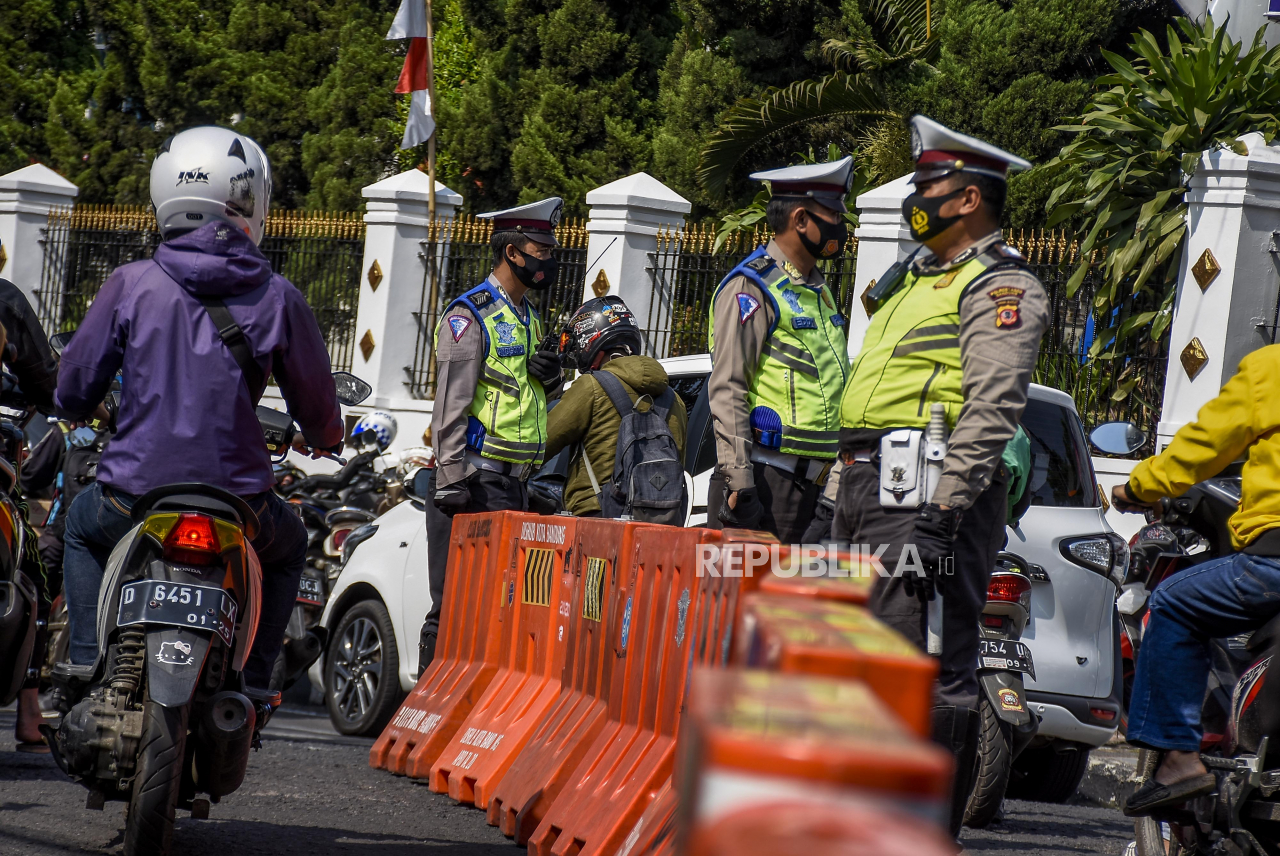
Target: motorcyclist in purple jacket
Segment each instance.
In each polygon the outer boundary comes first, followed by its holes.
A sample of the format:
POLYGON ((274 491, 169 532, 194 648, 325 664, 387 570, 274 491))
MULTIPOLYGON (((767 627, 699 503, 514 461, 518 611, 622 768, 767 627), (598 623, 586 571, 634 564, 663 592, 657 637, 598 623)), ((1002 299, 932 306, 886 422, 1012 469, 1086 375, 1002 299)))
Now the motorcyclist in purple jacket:
POLYGON ((151 195, 162 239, 153 259, 124 265, 107 278, 62 356, 55 401, 63 417, 83 421, 102 401, 117 370, 123 374, 116 433, 100 460, 97 482, 77 496, 67 514, 64 564, 72 665, 91 665, 97 657, 96 620, 98 593, 109 553, 131 528, 130 511, 137 498, 154 488, 171 483, 202 482, 244 497, 259 518, 259 535, 252 541, 263 571, 261 621, 244 673, 248 686, 267 689, 305 564, 306 532, 298 516, 272 492, 273 468, 254 409, 262 389, 253 390, 200 298, 220 298, 243 333, 263 378, 273 376, 309 447, 340 449, 344 434, 326 343, 300 290, 275 273, 259 249, 271 192, 269 162, 254 141, 225 128, 200 127, 181 132, 164 143, 150 170, 151 195))

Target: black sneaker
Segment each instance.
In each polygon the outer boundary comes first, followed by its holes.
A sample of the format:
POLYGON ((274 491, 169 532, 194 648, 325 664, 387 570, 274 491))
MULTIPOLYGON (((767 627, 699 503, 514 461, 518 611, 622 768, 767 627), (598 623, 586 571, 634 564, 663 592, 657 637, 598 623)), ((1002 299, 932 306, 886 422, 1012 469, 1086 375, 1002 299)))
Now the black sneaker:
POLYGON ((420 678, 432 661, 433 661, 437 638, 437 633, 432 632, 428 632, 421 635, 419 647, 419 657, 417 677, 420 678))

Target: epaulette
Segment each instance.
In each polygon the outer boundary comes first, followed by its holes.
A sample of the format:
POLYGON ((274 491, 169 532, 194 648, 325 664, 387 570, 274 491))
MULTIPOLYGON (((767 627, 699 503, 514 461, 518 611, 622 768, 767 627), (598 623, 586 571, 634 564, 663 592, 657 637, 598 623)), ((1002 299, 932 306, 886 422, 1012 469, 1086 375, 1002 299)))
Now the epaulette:
POLYGON ((774 260, 766 254, 762 255, 745 263, 745 266, 761 274, 767 270, 775 264, 774 260))

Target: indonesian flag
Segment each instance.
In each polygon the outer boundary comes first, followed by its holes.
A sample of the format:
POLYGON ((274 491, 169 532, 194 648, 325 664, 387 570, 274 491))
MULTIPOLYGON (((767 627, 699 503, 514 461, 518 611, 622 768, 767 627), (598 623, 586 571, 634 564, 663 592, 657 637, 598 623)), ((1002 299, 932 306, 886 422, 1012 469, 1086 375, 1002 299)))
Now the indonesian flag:
POLYGON ((387 34, 386 39, 410 39, 409 50, 395 92, 399 94, 411 93, 411 102, 401 149, 409 149, 415 147, 428 140, 435 128, 429 89, 430 69, 425 6, 424 0, 403 0, 387 34))

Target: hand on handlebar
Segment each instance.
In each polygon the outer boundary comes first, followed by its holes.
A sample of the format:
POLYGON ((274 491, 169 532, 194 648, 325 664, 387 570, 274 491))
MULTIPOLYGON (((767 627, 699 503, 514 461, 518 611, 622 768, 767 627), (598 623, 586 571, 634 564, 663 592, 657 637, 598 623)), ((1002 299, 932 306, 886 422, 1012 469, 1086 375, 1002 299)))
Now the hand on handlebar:
POLYGON ((1123 513, 1140 513, 1158 507, 1159 502, 1151 503, 1143 502, 1135 497, 1129 492, 1127 482, 1123 482, 1113 488, 1111 497, 1112 503, 1117 510, 1123 513))
POLYGON ((292 450, 299 453, 310 455, 311 458, 317 460, 325 458, 335 461, 342 465, 347 464, 346 459, 322 449, 316 448, 307 444, 300 431, 293 436, 291 443, 292 450))

